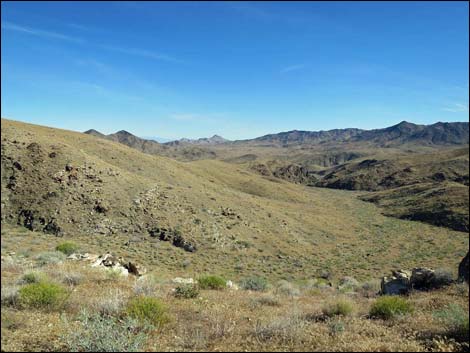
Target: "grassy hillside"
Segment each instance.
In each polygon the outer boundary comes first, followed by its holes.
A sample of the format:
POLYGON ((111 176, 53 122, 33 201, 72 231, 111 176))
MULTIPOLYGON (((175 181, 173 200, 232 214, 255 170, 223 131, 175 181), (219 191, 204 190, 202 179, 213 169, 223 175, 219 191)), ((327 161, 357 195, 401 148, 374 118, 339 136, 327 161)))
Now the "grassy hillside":
POLYGON ((468 234, 423 224, 385 217, 374 204, 359 200, 353 192, 308 187, 258 175, 235 164, 209 160, 185 163, 142 153, 121 144, 84 134, 16 122, 2 119, 2 243, 7 247, 29 250, 46 249, 59 240, 56 235, 74 239, 88 251, 97 253, 111 251, 153 268, 176 275, 194 275, 208 270, 234 278, 257 274, 276 279, 294 279, 309 278, 318 271, 329 270, 338 276, 352 275, 362 278, 373 278, 388 272, 392 268, 420 265, 455 268, 468 248, 468 234), (156 228, 175 230, 197 248, 197 252, 188 252, 165 241, 150 236, 149 232, 156 228), (35 232, 20 231, 22 227, 28 227, 35 232))
MULTIPOLYGON (((311 187, 252 171, 245 164, 206 160, 185 163, 162 157, 143 153, 119 143, 91 135, 27 124, 2 119, 1 142, 1 255, 2 303, 1 346, 4 351, 292 351, 468 351, 468 285, 455 283, 431 292, 412 292, 409 296, 392 299, 378 296, 379 278, 394 269, 424 266, 438 268, 441 278, 456 278, 457 265, 468 250, 469 234, 427 224, 384 216, 375 204, 360 199, 375 196, 374 202, 390 212, 405 217, 408 205, 396 201, 408 196, 426 208, 428 185, 420 184, 399 187, 405 195, 395 196, 391 190, 370 193, 311 187), (57 249, 96 254, 111 253, 148 269, 146 275, 123 277, 113 270, 91 267, 89 262, 69 260, 57 249), (199 279, 199 285, 179 286, 172 280, 176 277, 199 279), (230 280, 240 287, 225 288, 225 280, 230 280), (402 311, 385 316, 397 304, 402 311), (215 283, 223 283, 217 291, 209 288, 215 283)), ((441 198, 450 197, 465 213, 465 202, 447 193, 452 189, 466 186, 449 180, 445 190, 437 190, 441 198)), ((296 175, 297 169, 285 169, 286 175, 296 175)))

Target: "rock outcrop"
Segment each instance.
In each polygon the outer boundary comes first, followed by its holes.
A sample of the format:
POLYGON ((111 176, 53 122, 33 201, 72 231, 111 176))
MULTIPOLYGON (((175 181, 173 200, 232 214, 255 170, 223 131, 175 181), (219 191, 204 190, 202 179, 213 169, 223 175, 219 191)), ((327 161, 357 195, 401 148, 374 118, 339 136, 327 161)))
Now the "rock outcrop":
POLYGON ((399 270, 397 271, 392 271, 392 276, 388 277, 383 277, 381 283, 381 293, 388 295, 396 295, 407 294, 410 289, 410 285, 411 271, 399 270))
POLYGON ((156 237, 160 239, 158 240, 165 241, 170 241, 175 246, 183 249, 188 252, 196 252, 196 246, 185 239, 178 230, 174 229, 166 228, 155 227, 148 231, 151 237, 156 237))
POLYGON ((459 265, 458 272, 458 276, 459 280, 464 281, 468 283, 469 281, 469 252, 467 252, 466 256, 463 258, 459 265))
POLYGON ((413 290, 418 290, 425 291, 440 288, 448 285, 454 282, 451 273, 444 271, 436 271, 429 268, 417 267, 409 271, 404 270, 392 271, 392 276, 388 277, 383 277, 381 283, 381 294, 394 295, 406 294, 413 290))
MULTIPOLYGON (((91 267, 101 267, 113 270, 124 276, 131 274, 137 276, 141 276, 146 273, 146 270, 142 267, 131 262, 125 260, 121 258, 118 258, 113 255, 108 253, 100 256, 92 263, 91 267)), ((68 259, 88 259, 81 256, 82 255, 78 255, 72 257, 73 253, 68 259)))

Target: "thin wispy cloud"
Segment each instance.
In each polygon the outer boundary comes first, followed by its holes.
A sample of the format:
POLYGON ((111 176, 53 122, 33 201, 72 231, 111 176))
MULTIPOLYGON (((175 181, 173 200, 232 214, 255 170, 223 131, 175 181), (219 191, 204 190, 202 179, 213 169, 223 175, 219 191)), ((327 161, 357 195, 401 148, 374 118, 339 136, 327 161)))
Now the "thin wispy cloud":
POLYGON ((296 64, 298 65, 292 65, 284 68, 280 70, 280 73, 286 73, 298 70, 305 68, 305 65, 301 64, 296 64))
POLYGON ((90 93, 112 100, 123 101, 123 100, 131 102, 142 102, 144 99, 141 97, 120 92, 113 89, 108 88, 100 84, 93 83, 80 81, 71 81, 70 85, 76 88, 81 92, 85 92, 90 93))
POLYGON ((468 112, 469 110, 469 106, 464 104, 456 103, 452 104, 452 105, 442 109, 442 110, 450 112, 458 113, 459 112, 468 112))
POLYGON ((152 59, 170 62, 177 63, 182 63, 182 61, 171 56, 164 54, 146 50, 133 48, 127 48, 105 45, 100 45, 101 48, 108 50, 136 56, 144 57, 152 59))
MULTIPOLYGON (((183 61, 165 54, 143 49, 119 47, 107 45, 95 45, 81 38, 71 36, 56 32, 36 28, 28 27, 9 22, 1 22, 1 28, 7 30, 19 32, 44 38, 51 39, 55 39, 77 43, 87 43, 105 50, 117 52, 130 55, 143 57, 163 61, 175 63, 183 63, 183 61)), ((71 26, 86 28, 82 26, 69 24, 71 26)))
POLYGON ((71 28, 74 29, 82 31, 90 31, 91 29, 86 26, 81 25, 74 23, 67 23, 66 25, 71 28))
POLYGON ((61 33, 45 30, 34 28, 24 26, 9 22, 1 22, 1 28, 7 30, 14 31, 36 36, 61 40, 78 43, 84 43, 85 41, 83 39, 66 35, 61 33))

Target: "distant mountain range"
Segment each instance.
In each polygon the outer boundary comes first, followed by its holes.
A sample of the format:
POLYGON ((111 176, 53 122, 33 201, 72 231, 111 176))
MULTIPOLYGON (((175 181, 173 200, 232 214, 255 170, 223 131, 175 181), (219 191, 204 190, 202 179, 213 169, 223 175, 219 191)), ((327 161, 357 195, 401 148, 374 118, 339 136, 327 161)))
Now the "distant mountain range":
POLYGON ((235 144, 289 146, 307 144, 311 145, 322 144, 355 143, 363 143, 379 147, 386 147, 402 145, 406 143, 424 145, 460 145, 469 143, 469 122, 462 122, 444 123, 440 122, 430 125, 419 125, 403 121, 396 125, 382 129, 366 130, 351 128, 322 131, 302 131, 296 130, 274 134, 270 134, 253 139, 245 140, 230 141, 218 135, 213 136, 209 138, 189 139, 184 138, 179 140, 162 143, 153 140, 141 138, 123 130, 117 132, 113 134, 105 135, 93 129, 84 132, 87 134, 121 143, 146 153, 155 154, 174 148, 195 146, 204 147, 209 147, 222 144, 235 144))
POLYGON ((227 142, 231 142, 230 141, 218 135, 213 135, 212 137, 208 138, 191 139, 183 138, 179 140, 168 142, 164 144, 171 146, 184 145, 212 145, 219 144, 227 142))
POLYGON ((419 125, 404 121, 398 124, 384 129, 365 130, 352 128, 323 131, 300 131, 296 130, 274 134, 267 135, 250 140, 238 141, 241 142, 248 142, 278 144, 284 145, 309 144, 315 144, 331 142, 368 142, 378 146, 398 145, 408 143, 417 143, 427 145, 446 145, 469 144, 469 122, 444 123, 440 122, 430 125, 419 125))

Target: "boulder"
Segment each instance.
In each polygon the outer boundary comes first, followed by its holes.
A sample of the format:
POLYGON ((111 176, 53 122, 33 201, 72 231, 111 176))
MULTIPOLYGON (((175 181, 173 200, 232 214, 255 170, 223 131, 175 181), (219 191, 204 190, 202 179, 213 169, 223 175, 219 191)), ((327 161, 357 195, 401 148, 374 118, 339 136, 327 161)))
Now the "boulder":
POLYGON ((411 277, 410 282, 411 288, 419 290, 426 290, 434 288, 435 284, 435 271, 429 268, 413 268, 411 277))
POLYGON ((129 273, 139 277, 143 275, 147 272, 145 268, 142 267, 131 262, 127 262, 127 263, 123 265, 128 271, 129 273))
POLYGON ((463 258, 459 265, 458 270, 458 277, 460 281, 464 281, 468 283, 469 283, 469 252, 467 252, 466 256, 463 258))
POLYGON ((404 270, 400 270, 396 271, 392 271, 392 276, 388 277, 383 277, 381 283, 381 294, 388 295, 396 295, 407 294, 410 289, 410 284, 411 272, 404 270))
POLYGON ((146 271, 144 268, 134 263, 128 261, 124 261, 122 258, 118 258, 110 254, 106 254, 98 257, 95 262, 90 266, 95 267, 101 267, 111 269, 116 271, 123 275, 127 276, 129 273, 136 276, 142 276, 146 271))

